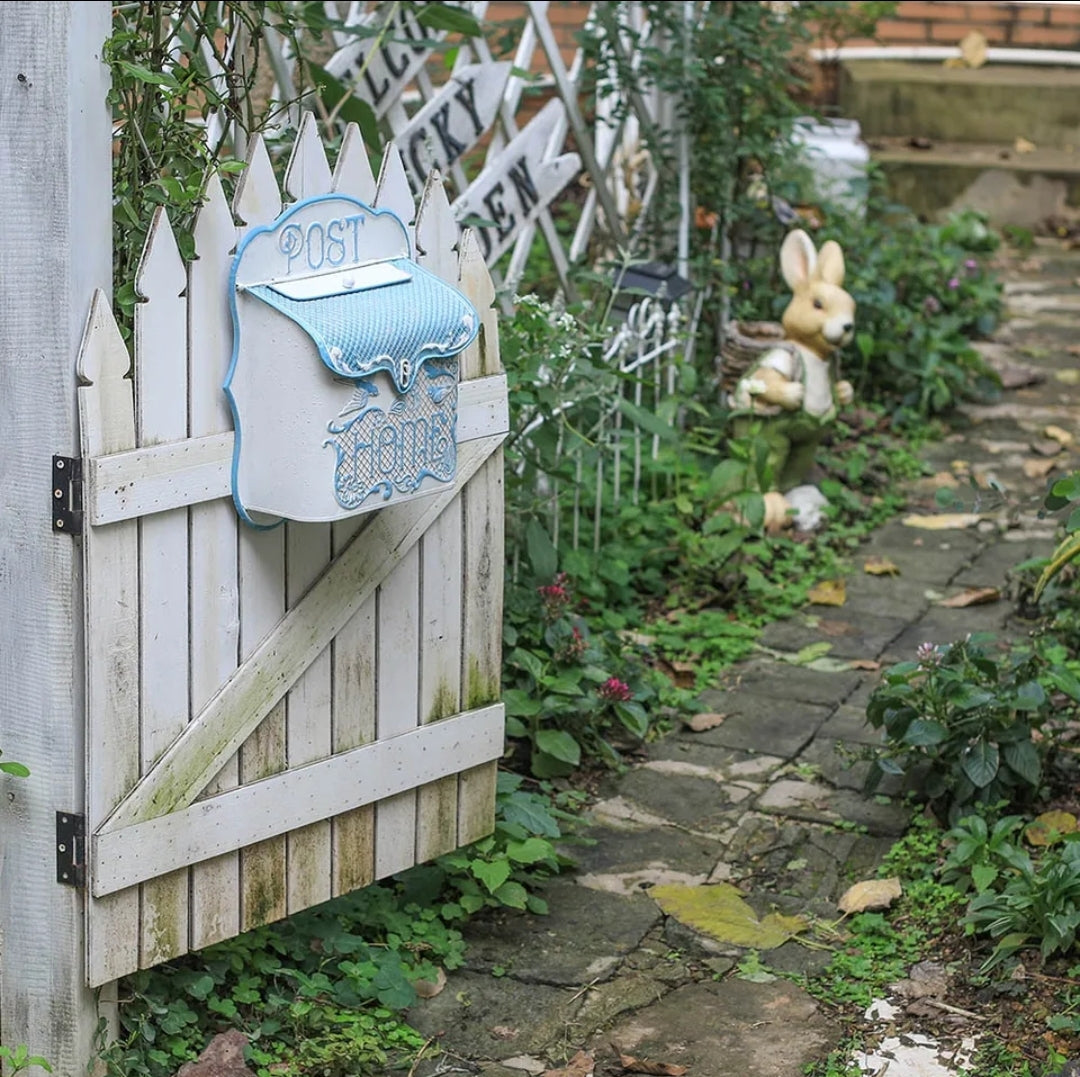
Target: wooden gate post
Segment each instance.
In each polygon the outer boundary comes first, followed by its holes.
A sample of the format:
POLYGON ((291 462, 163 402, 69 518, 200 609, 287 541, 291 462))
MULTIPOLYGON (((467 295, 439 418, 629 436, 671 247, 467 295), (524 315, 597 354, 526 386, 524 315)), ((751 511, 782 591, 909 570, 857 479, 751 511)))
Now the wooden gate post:
POLYGON ((2 5, 0 11, 0 303, 0 652, 0 752, 30 767, 30 778, 0 775, 0 1042, 46 1056, 60 1077, 83 1077, 90 1059, 99 1006, 85 982, 84 893, 56 881, 56 812, 82 812, 85 796, 83 710, 84 678, 80 540, 52 529, 52 455, 77 456, 75 360, 95 287, 108 290, 111 279, 111 122, 106 100, 109 79, 101 49, 110 31, 110 5, 102 0, 2 5))

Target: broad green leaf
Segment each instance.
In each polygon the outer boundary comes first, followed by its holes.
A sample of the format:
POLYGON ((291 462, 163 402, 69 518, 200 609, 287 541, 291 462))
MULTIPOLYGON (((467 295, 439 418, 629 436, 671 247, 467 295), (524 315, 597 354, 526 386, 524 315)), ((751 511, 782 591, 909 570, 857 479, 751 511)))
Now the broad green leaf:
POLYGON ((483 31, 475 16, 463 8, 444 3, 423 5, 417 13, 417 22, 422 26, 436 31, 443 30, 453 33, 458 33, 471 37, 482 37, 483 31))
POLYGON ((547 531, 536 519, 529 521, 526 530, 526 543, 529 562, 535 576, 541 580, 549 580, 555 577, 558 567, 558 554, 547 531))
POLYGON ((519 719, 508 714, 505 720, 505 732, 508 737, 515 738, 523 738, 527 736, 529 731, 527 726, 519 719))
POLYGON ((513 881, 507 881, 494 892, 494 897, 505 906, 522 910, 526 909, 528 894, 524 887, 520 883, 513 881))
POLYGON ((498 860, 491 862, 478 859, 470 861, 470 869, 474 877, 478 879, 490 893, 494 894, 496 890, 506 882, 511 873, 511 866, 508 860, 498 860))
POLYGON ((532 753, 530 761, 530 768, 534 777, 541 779, 546 779, 569 776, 573 771, 575 766, 558 759, 543 751, 537 750, 532 753))
POLYGON ((1042 770, 1040 757, 1033 743, 1028 740, 1007 745, 1004 749, 1002 754, 1005 762, 1010 769, 1030 785, 1038 786, 1041 778, 1042 770))
POLYGON ((508 662, 512 665, 516 664, 524 668, 538 683, 542 680, 544 673, 544 665, 542 660, 535 654, 522 648, 517 648, 509 654, 508 662))
POLYGON ((976 892, 981 893, 985 892, 997 878, 999 874, 997 868, 989 864, 977 864, 972 867, 971 872, 972 882, 976 892))
POLYGON ((917 747, 924 747, 939 744, 946 740, 948 736, 948 731, 944 726, 937 722, 916 718, 909 725, 903 737, 904 743, 917 747))
POLYGON ((30 776, 30 770, 22 763, 11 761, 0 761, 0 771, 9 775, 24 778, 30 776))
POLYGON ((555 855, 554 849, 550 842, 538 837, 531 837, 521 841, 512 841, 507 843, 506 854, 509 859, 517 863, 530 864, 547 859, 555 855))
POLYGON ((625 397, 619 397, 618 402, 619 408, 628 419, 645 432, 665 440, 675 440, 678 435, 675 429, 652 412, 635 405, 625 397))
POLYGON ((635 702, 615 703, 615 711, 622 725, 633 735, 639 738, 644 738, 648 731, 650 723, 648 715, 641 704, 635 702))
POLYGON ((541 701, 520 689, 506 689, 503 694, 503 699, 508 716, 531 717, 538 713, 541 708, 541 701))
POLYGON ((309 62, 314 84, 321 87, 320 97, 328 112, 335 113, 343 121, 356 123, 360 130, 365 144, 370 147, 378 146, 381 142, 377 119, 371 105, 356 94, 348 87, 318 64, 309 62))
POLYGON ((1028 711, 1036 711, 1046 703, 1046 692, 1038 681, 1033 680, 1019 686, 1016 692, 1015 705, 1016 709, 1028 711))
POLYGON ((1000 763, 997 746, 985 741, 979 741, 965 749, 961 756, 961 769, 974 786, 981 789, 989 785, 997 775, 1000 763))
POLYGON ((543 752, 562 762, 575 766, 579 764, 581 756, 580 746, 572 735, 562 730, 541 730, 536 737, 536 745, 543 752))

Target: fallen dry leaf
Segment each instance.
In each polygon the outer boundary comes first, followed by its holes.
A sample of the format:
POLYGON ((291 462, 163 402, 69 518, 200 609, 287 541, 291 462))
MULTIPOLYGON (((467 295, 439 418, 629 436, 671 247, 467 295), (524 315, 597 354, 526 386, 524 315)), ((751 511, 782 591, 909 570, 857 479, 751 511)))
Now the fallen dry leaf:
POLYGON ((685 720, 685 724, 686 728, 693 732, 704 732, 720 725, 726 719, 727 715, 723 713, 699 713, 685 720))
POLYGON ((1033 442, 1029 445, 1031 450, 1041 456, 1046 458, 1053 457, 1061 453, 1062 449, 1062 445, 1056 441, 1048 438, 1033 442))
POLYGON ((850 668, 855 670, 874 671, 880 670, 881 666, 881 662, 873 659, 854 659, 849 662, 850 668))
POLYGON ((1030 844, 1037 846, 1048 846, 1061 839, 1063 835, 1075 833, 1078 828, 1078 821, 1075 815, 1064 811, 1056 810, 1041 814, 1024 830, 1025 836, 1030 844))
POLYGON ((842 606, 846 603, 846 587, 845 582, 843 578, 823 581, 812 588, 808 593, 808 600, 811 605, 842 606))
POLYGON ((944 998, 948 992, 949 978, 946 968, 938 962, 924 961, 916 964, 910 970, 909 978, 890 985, 890 990, 904 998, 915 1000, 927 998, 944 998))
POLYGON ((445 987, 447 980, 446 975, 443 969, 439 967, 435 981, 425 980, 418 980, 414 981, 413 985, 415 992, 418 997, 423 999, 432 998, 438 995, 445 987))
POLYGON ((576 1053, 567 1063, 565 1068, 546 1070, 541 1077, 590 1077, 595 1067, 595 1061, 592 1055, 582 1050, 576 1053))
POLYGON ((519 1033, 519 1029, 508 1026, 498 1025, 492 1027, 489 1031, 492 1037, 498 1039, 507 1040, 515 1038, 519 1033))
POLYGON ((885 879, 876 879, 859 882, 848 888, 838 901, 838 906, 844 913, 854 913, 874 909, 886 909, 902 895, 902 888, 899 878, 892 877, 885 879))
POLYGON ((1057 465, 1055 460, 1051 458, 1043 459, 1028 459, 1023 462, 1022 469, 1026 477, 1033 479, 1045 478, 1057 465))
POLYGON ((1048 425, 1043 432, 1045 437, 1052 439, 1063 446, 1071 446, 1074 442, 1074 436, 1069 432, 1055 425, 1048 425))
POLYGON ((987 38, 977 30, 971 30, 959 43, 961 57, 965 65, 971 68, 979 68, 987 62, 988 54, 987 38))
MULTIPOLYGON (((1068 345, 1065 349, 1067 354, 1080 356, 1080 344, 1068 345)), ((1076 375, 1076 379, 1080 380, 1080 372, 1070 371, 1060 371, 1055 376, 1060 380, 1073 380, 1064 378, 1063 375, 1071 373, 1076 375)))
POLYGON ((1042 383, 1046 378, 1046 374, 1034 367, 1021 364, 1003 362, 991 364, 998 374, 1003 388, 1009 390, 1013 390, 1042 383))
POLYGON ((879 576, 896 576, 900 575, 900 569, 889 559, 884 557, 876 556, 867 559, 864 565, 864 572, 868 574, 879 576))
POLYGON ((620 1064, 626 1072, 651 1075, 655 1077, 683 1077, 688 1071, 687 1067, 665 1062, 657 1062, 646 1059, 640 1059, 619 1052, 619 1058, 620 1064))
POLYGON ((1037 148, 1035 144, 1022 136, 1018 136, 1014 142, 1014 151, 1020 154, 1024 154, 1034 152, 1037 148))
POLYGON ((834 638, 850 635, 854 632, 854 627, 851 623, 840 620, 821 620, 817 627, 819 632, 824 636, 834 638))
POLYGON ((901 521, 904 526, 928 530, 937 530, 960 529, 971 527, 978 523, 980 516, 974 513, 943 513, 931 515, 909 515, 901 521))
POLYGON ((1035 257, 1031 257, 1021 261, 1018 265, 1018 269, 1022 272, 1040 272, 1043 268, 1044 263, 1042 259, 1035 257))
POLYGON ((997 587, 971 587, 957 594, 942 600, 938 605, 949 608, 966 608, 972 606, 988 604, 998 601, 1002 595, 997 587))

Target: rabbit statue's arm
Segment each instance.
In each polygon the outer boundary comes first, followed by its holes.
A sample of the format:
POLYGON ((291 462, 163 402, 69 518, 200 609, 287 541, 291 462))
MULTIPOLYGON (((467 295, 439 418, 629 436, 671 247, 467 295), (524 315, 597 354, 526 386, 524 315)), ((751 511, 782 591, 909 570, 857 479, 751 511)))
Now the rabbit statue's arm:
POLYGON ((852 384, 846 380, 839 380, 834 387, 834 398, 837 405, 842 407, 850 404, 854 398, 854 390, 852 384))
POLYGON ((754 372, 750 391, 752 395, 766 403, 776 405, 793 412, 802 406, 805 391, 804 386, 800 381, 792 380, 779 371, 767 366, 761 366, 754 372))

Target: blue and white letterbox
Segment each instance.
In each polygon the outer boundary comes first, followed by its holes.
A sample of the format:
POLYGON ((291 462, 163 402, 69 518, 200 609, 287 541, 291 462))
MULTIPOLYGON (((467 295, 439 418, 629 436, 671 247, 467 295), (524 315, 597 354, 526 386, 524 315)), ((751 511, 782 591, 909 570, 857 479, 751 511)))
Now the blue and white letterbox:
POLYGON ((234 417, 233 497, 239 514, 249 523, 264 527, 282 520, 333 521, 442 488, 455 480, 458 354, 474 340, 480 324, 476 310, 458 291, 411 260, 407 231, 398 217, 343 195, 333 194, 304 200, 285 211, 272 225, 253 230, 239 247, 232 268, 233 355, 225 386, 234 417))

